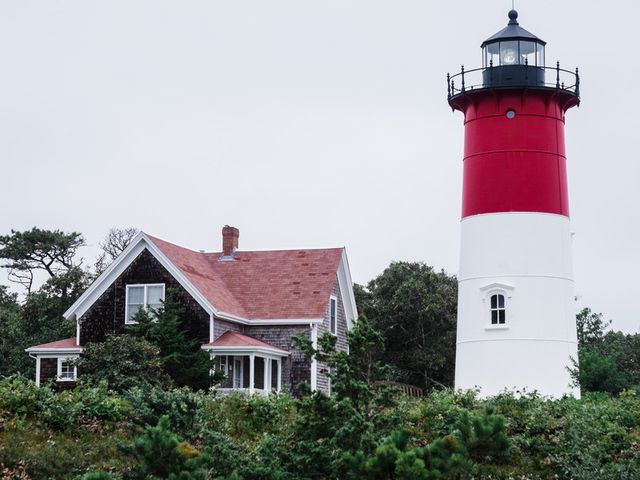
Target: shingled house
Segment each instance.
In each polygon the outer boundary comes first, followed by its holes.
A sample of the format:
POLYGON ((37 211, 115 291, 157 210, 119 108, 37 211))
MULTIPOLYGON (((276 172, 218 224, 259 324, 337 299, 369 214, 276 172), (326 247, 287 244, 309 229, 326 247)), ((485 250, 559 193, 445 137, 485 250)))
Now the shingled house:
POLYGON ((238 250, 239 232, 237 228, 225 226, 222 231, 222 251, 207 253, 184 248, 141 232, 112 264, 63 315, 76 323, 76 337, 31 347, 26 350, 36 361, 36 383, 54 380, 62 387, 72 385, 80 374, 71 361, 81 355, 87 342, 101 342, 107 334, 123 332, 139 309, 160 306, 168 289, 173 289, 185 310, 182 324, 190 337, 197 339, 216 359, 216 365, 226 373, 226 379, 219 388, 224 391, 243 390, 251 393, 289 390, 295 394, 300 381, 305 380, 315 389, 331 391, 326 365, 315 360, 311 362, 292 345, 292 336, 302 333, 314 340, 328 330, 337 336, 337 348, 347 350, 346 335, 357 315, 348 263, 345 248, 254 251, 238 250))

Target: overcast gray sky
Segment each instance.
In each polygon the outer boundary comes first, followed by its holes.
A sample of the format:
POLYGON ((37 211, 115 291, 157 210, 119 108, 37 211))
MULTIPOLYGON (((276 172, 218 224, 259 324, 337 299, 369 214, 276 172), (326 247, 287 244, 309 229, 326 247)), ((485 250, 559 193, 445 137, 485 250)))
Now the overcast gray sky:
MULTIPOLYGON (((422 261, 455 274, 458 260, 463 128, 461 113, 453 114, 446 104, 445 72, 480 65, 480 42, 506 25, 510 1, 324 0, 62 1, 0 0, 0 148, 2 203, 0 233, 36 226, 83 232, 89 244, 82 253, 91 259, 110 226, 132 226, 193 249, 220 249, 220 228, 226 223, 239 227, 241 249, 347 246, 354 281, 365 284, 394 260, 422 261)), ((635 39, 640 3, 627 0, 611 4, 581 1, 517 0, 520 24, 547 41, 547 63, 582 69, 582 106, 569 112, 566 127, 576 286, 579 302, 614 319, 614 328, 637 332, 640 322, 637 304, 640 294, 636 273, 640 264, 640 168, 637 154, 640 66, 635 39)))

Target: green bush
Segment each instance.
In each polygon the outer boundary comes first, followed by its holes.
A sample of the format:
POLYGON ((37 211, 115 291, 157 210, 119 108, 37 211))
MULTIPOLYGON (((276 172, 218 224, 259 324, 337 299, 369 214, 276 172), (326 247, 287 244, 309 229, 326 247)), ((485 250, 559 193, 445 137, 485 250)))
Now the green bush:
POLYGON ((37 387, 34 382, 21 376, 5 377, 0 380, 0 410, 5 410, 19 416, 29 416, 40 419, 45 425, 58 429, 70 427, 76 424, 78 418, 112 421, 118 421, 124 418, 129 407, 127 401, 108 392, 106 382, 102 382, 96 386, 81 386, 73 390, 56 393, 47 386, 37 387))
POLYGON ((203 466, 208 459, 189 443, 181 441, 179 437, 169 429, 169 417, 163 415, 155 427, 148 426, 141 436, 135 439, 128 449, 136 459, 136 472, 140 478, 149 479, 156 478, 182 480, 200 479, 205 480, 207 476, 203 466))
POLYGON ((48 388, 40 388, 36 386, 35 382, 27 379, 21 375, 0 378, 0 408, 19 415, 27 415, 39 412, 43 402, 50 400, 53 396, 53 392, 48 388))
POLYGON ((149 388, 156 386, 168 387, 172 382, 163 370, 162 365, 158 357, 159 349, 144 339, 125 334, 121 335, 108 335, 104 341, 99 343, 90 343, 85 346, 84 353, 77 362, 79 368, 82 372, 82 379, 96 384, 103 380, 107 381, 110 389, 119 392, 123 392, 134 387, 149 388))
POLYGON ((82 384, 72 392, 73 398, 80 406, 80 415, 87 419, 93 419, 111 421, 119 421, 125 418, 130 409, 129 403, 125 399, 114 394, 108 390, 108 385, 106 381, 101 381, 95 386, 88 384, 82 384))
POLYGON ((171 428, 186 438, 190 438, 197 433, 196 422, 205 395, 193 391, 186 387, 167 390, 160 388, 150 388, 146 389, 135 387, 122 394, 130 406, 130 419, 133 424, 139 426, 156 425, 162 416, 168 416, 171 428))

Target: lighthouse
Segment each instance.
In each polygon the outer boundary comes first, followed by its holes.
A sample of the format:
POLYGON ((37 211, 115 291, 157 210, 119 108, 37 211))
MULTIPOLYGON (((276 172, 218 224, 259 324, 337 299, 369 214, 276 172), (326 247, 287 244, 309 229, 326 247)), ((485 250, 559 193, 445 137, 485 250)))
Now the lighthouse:
POLYGON ((572 237, 570 226, 564 129, 566 111, 580 103, 579 72, 561 69, 559 63, 545 66, 545 42, 519 25, 517 12, 511 9, 507 26, 482 43, 482 67, 447 75, 448 102, 451 108, 464 114, 464 151, 455 383, 457 389, 478 389, 483 397, 507 391, 537 393, 555 398, 567 395, 579 396, 579 390, 573 387, 568 369, 577 358, 577 343, 571 249, 572 237))

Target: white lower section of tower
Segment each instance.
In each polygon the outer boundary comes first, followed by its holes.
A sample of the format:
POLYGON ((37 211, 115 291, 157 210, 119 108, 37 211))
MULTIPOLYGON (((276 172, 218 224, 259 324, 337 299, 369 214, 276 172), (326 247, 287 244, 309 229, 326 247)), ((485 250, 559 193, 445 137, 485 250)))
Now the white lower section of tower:
MULTIPOLYGON (((577 359, 577 341, 572 267, 570 221, 565 216, 540 213, 496 213, 467 217, 461 221, 461 257, 460 261, 455 385, 457 389, 479 388, 481 396, 486 397, 506 391, 523 392, 536 391, 545 396, 559 397, 568 394, 579 397, 579 390, 571 386, 572 382, 567 367, 572 365, 571 358, 577 359), (492 313, 492 299, 494 295, 504 297, 504 313, 492 313)), ((496 301, 494 311, 500 310, 500 304, 496 301)))

